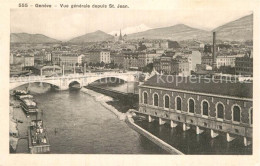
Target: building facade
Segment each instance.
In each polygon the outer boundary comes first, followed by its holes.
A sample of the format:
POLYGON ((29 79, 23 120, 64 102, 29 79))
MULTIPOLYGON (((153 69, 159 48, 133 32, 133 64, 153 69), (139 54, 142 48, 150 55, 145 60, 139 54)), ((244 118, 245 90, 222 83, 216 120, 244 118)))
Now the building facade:
POLYGON ((143 84, 139 86, 139 110, 135 113, 147 116, 150 123, 153 120, 158 120, 159 124, 170 123, 171 127, 175 127, 178 125, 182 125, 184 131, 188 130, 192 126, 196 126, 196 133, 199 134, 206 130, 210 130, 211 136, 213 138, 217 136, 221 133, 225 133, 228 143, 237 137, 243 137, 245 146, 250 145, 252 138, 253 114, 252 83, 222 83, 210 82, 210 83, 201 81, 196 83, 187 81, 181 81, 182 77, 175 77, 170 79, 165 75, 155 75, 143 84), (176 82, 168 82, 174 78, 176 82), (239 93, 243 91, 244 93, 239 93))
POLYGON ((243 57, 239 57, 235 59, 235 73, 239 75, 242 75, 253 76, 253 58, 251 58, 247 56, 243 57))
POLYGON ((34 66, 34 56, 28 55, 24 55, 24 67, 30 67, 34 66))

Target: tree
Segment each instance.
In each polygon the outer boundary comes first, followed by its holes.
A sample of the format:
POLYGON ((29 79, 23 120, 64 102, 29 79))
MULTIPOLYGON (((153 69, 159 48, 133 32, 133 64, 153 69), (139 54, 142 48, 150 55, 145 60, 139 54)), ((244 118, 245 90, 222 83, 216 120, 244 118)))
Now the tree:
POLYGON ((147 64, 143 69, 143 72, 146 72, 151 73, 153 69, 153 63, 151 63, 147 64))
POLYGON ((124 68, 122 64, 119 64, 119 69, 123 69, 124 68))
POLYGON ((104 67, 105 65, 106 64, 102 61, 100 64, 100 67, 104 67))

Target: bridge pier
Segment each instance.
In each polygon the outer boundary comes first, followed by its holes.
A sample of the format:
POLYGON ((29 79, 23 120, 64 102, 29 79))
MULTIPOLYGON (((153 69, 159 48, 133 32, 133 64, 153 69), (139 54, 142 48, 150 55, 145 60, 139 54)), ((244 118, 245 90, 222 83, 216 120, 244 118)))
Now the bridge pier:
POLYGON ((155 120, 149 115, 148 116, 148 122, 151 122, 155 120))
POLYGON ((251 145, 252 141, 248 140, 248 138, 246 137, 244 137, 244 146, 248 146, 251 145))
POLYGON ((211 138, 214 138, 218 136, 219 134, 213 130, 211 128, 211 138))
POLYGON ((160 118, 159 119, 159 125, 161 125, 165 124, 165 121, 160 118))
POLYGON ((177 125, 177 123, 174 123, 171 119, 170 123, 170 127, 173 128, 175 128, 177 125))
POLYGON ((200 128, 201 127, 196 126, 196 134, 198 135, 204 132, 205 131, 200 128))
POLYGON ((190 129, 190 126, 186 125, 188 124, 183 123, 183 131, 186 131, 190 129))
POLYGON ((236 137, 231 137, 229 133, 227 133, 226 136, 227 142, 230 142, 234 140, 235 138, 236 137))

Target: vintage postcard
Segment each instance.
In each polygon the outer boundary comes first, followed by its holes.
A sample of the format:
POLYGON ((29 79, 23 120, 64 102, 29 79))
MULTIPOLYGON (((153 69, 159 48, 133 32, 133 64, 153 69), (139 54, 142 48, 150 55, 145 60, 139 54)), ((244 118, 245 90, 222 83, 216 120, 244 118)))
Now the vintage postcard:
POLYGON ((2 1, 1 12, 1 45, 0 50, 2 55, 1 66, 1 118, 1 156, 0 166, 11 165, 170 165, 183 165, 259 165, 258 116, 257 108, 259 104, 258 86, 259 46, 259 1, 212 1, 200 0, 182 1, 178 0, 172 1, 103 0, 81 1, 2 1))

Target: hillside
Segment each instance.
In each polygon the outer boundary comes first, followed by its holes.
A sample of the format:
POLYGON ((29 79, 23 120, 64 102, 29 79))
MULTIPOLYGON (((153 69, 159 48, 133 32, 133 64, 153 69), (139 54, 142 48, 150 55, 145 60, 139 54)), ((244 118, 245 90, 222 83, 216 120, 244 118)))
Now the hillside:
POLYGON ((219 40, 239 41, 253 40, 253 14, 246 16, 231 22, 225 24, 213 30, 214 31, 216 32, 216 39, 219 40))
POLYGON ((146 39, 166 39, 178 41, 183 40, 188 40, 192 39, 201 40, 209 40, 211 34, 210 32, 194 28, 188 26, 183 24, 179 24, 172 26, 168 27, 152 29, 142 32, 131 34, 128 35, 128 38, 131 39, 145 38, 146 39))
POLYGON ((56 43, 60 42, 60 41, 46 36, 41 34, 36 34, 20 33, 11 33, 10 38, 10 42, 13 43, 56 43))
POLYGON ((113 36, 106 33, 102 31, 98 30, 99 31, 96 31, 92 33, 88 33, 82 36, 77 37, 70 40, 67 42, 74 43, 80 43, 91 42, 95 42, 104 41, 113 40, 113 36))

